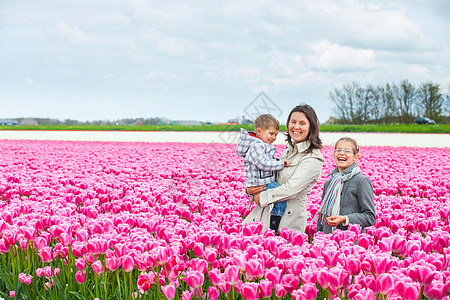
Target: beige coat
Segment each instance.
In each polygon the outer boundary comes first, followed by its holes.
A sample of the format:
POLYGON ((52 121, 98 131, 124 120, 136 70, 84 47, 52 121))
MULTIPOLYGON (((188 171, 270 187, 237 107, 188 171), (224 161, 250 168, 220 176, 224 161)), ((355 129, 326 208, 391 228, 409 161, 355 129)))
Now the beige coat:
POLYGON ((321 177, 321 173, 324 160, 322 155, 318 149, 309 154, 301 153, 310 146, 310 141, 306 141, 296 144, 293 149, 289 144, 281 156, 291 161, 291 165, 279 171, 277 175, 277 181, 281 186, 274 189, 270 189, 260 193, 260 206, 256 206, 245 219, 244 222, 263 221, 263 230, 269 228, 270 212, 272 210, 274 203, 278 201, 287 200, 287 206, 278 228, 286 227, 296 231, 304 232, 306 227, 307 214, 306 205, 311 190, 321 177))

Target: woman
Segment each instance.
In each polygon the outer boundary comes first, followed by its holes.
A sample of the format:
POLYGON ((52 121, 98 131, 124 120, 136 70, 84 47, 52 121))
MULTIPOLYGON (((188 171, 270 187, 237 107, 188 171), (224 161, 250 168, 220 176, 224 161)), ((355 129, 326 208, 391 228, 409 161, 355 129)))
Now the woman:
POLYGON ((293 108, 288 117, 287 122, 287 140, 288 143, 281 157, 290 161, 290 166, 279 171, 277 175, 277 181, 281 186, 274 189, 264 190, 266 186, 250 187, 246 189, 247 193, 253 196, 254 201, 258 204, 249 214, 243 222, 262 221, 264 230, 271 227, 271 216, 270 212, 276 202, 286 200, 287 207, 283 215, 279 221, 279 228, 286 227, 296 231, 305 232, 307 218, 306 203, 313 186, 317 183, 321 176, 321 172, 324 161, 323 157, 319 151, 322 147, 322 143, 319 137, 319 121, 313 108, 308 105, 300 105, 293 108))

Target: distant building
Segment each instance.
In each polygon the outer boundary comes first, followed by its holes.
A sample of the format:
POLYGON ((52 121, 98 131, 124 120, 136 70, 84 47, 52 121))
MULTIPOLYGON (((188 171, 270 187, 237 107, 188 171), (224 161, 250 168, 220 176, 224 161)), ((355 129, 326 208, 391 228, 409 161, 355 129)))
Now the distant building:
POLYGON ((335 117, 331 117, 322 125, 333 125, 338 123, 338 121, 335 117))
POLYGON ((224 123, 219 123, 216 125, 236 125, 239 123, 237 122, 228 122, 224 123))
POLYGON ((198 121, 190 120, 174 120, 176 121, 172 121, 171 124, 176 125, 202 125, 202 122, 198 121))
POLYGON ((31 125, 35 126, 33 125, 38 125, 37 121, 31 118, 27 118, 23 119, 20 123, 20 125, 24 125, 28 126, 31 125))
POLYGON ((0 125, 4 126, 13 125, 18 125, 19 123, 18 121, 9 119, 0 119, 0 125))

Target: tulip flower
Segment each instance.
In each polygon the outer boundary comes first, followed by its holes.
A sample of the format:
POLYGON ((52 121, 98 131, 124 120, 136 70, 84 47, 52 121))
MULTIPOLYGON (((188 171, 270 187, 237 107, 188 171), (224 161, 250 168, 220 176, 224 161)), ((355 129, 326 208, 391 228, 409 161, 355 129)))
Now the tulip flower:
POLYGON ((247 283, 243 283, 240 288, 240 292, 244 300, 255 300, 259 299, 259 297, 258 284, 253 282, 245 282, 247 283))
POLYGON ((187 271, 185 276, 185 280, 188 286, 189 286, 192 288, 196 289, 203 285, 204 279, 204 274, 196 270, 193 271, 187 271))
POLYGON ((31 283, 31 278, 32 280, 31 276, 23 273, 20 273, 18 277, 19 281, 28 285, 32 284, 31 283))
POLYGON ((104 269, 102 262, 99 260, 98 260, 93 263, 92 262, 92 267, 93 271, 95 274, 99 274, 103 273, 104 269))
POLYGON ((77 283, 82 284, 86 279, 86 271, 77 271, 75 277, 75 278, 77 282, 77 283))
POLYGON ((240 271, 239 267, 235 266, 229 266, 227 267, 226 267, 224 272, 223 274, 223 278, 228 284, 233 285, 234 285, 239 282, 239 277, 240 271))
POLYGON ((167 299, 171 300, 175 298, 176 293, 176 289, 174 285, 173 284, 169 284, 165 286, 161 286, 161 290, 167 299))
POLYGON ((208 299, 211 300, 218 300, 220 293, 217 287, 211 286, 208 289, 208 299))

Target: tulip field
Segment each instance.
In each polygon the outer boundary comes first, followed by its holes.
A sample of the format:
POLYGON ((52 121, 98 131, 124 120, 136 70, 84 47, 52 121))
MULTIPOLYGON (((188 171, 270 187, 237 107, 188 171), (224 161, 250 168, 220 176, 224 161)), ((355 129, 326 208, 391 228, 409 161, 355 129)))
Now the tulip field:
MULTIPOLYGON (((111 142, 17 141, 0 140, 0 273, 0 298, 8 299, 316 299, 450 299, 450 148, 361 147, 360 167, 373 183, 377 218, 375 225, 362 232, 359 226, 353 225, 346 231, 338 230, 331 234, 316 233, 312 218, 318 209, 323 186, 334 166, 331 145, 320 150, 326 159, 321 180, 314 188, 307 205, 309 213, 306 234, 282 228, 277 236, 270 230, 263 232, 261 223, 242 224, 250 201, 243 191, 245 187, 241 161, 231 144, 111 142)), ((277 146, 280 154, 284 146, 277 146)))

